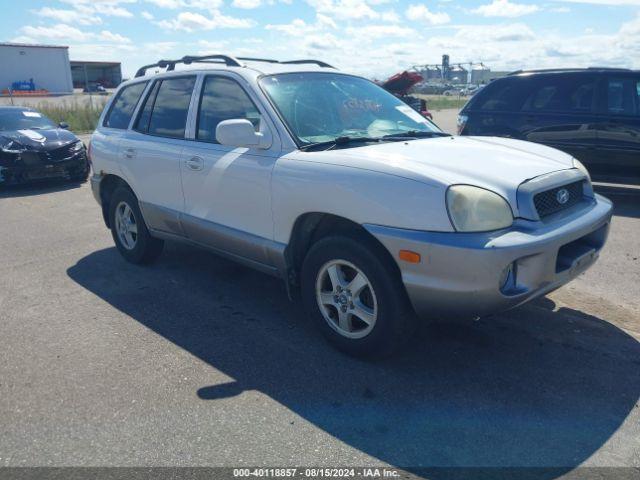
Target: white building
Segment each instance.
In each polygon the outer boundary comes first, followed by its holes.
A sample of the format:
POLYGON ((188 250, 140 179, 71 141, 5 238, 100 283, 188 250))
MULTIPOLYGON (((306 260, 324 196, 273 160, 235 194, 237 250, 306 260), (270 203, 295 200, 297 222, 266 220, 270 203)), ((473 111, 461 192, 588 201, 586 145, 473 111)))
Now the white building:
POLYGON ((19 81, 28 81, 32 79, 35 84, 36 89, 45 89, 52 93, 73 93, 73 85, 68 50, 67 46, 37 45, 6 43, 0 43, 0 91, 11 88, 12 83, 19 81))

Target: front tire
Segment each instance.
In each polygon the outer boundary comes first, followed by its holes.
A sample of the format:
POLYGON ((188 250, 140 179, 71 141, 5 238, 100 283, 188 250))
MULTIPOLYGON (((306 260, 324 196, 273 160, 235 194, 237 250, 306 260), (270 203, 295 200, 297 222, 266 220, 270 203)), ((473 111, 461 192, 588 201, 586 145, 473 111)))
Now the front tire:
POLYGON ((396 266, 392 264, 385 251, 363 236, 363 238, 331 237, 320 240, 312 246, 303 263, 301 274, 301 292, 305 308, 330 343, 340 350, 351 355, 363 357, 382 357, 390 355, 406 340, 415 323, 414 316, 396 266))
POLYGON ((120 186, 113 193, 109 208, 109 215, 112 237, 121 255, 128 261, 135 264, 147 264, 153 262, 162 253, 164 242, 151 236, 144 222, 137 199, 129 188, 120 186))

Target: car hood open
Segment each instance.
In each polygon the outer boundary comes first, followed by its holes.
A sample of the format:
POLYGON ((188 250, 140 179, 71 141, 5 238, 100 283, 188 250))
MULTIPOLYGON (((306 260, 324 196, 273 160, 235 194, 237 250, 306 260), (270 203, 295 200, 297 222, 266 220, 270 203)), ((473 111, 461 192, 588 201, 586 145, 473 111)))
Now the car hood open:
POLYGON ((489 189, 503 195, 515 208, 517 187, 527 180, 549 173, 574 167, 572 157, 560 151, 539 144, 497 137, 460 137, 452 136, 368 145, 360 147, 338 149, 316 152, 298 152, 296 159, 326 163, 381 172, 433 185, 449 186, 455 184, 469 184, 489 189))

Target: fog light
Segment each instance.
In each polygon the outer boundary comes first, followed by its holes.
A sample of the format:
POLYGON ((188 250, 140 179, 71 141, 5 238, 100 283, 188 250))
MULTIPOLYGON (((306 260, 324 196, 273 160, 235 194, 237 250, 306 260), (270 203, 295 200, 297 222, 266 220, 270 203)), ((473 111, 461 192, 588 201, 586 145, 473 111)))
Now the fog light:
POLYGON ((515 285, 516 267, 515 262, 508 265, 502 272, 499 280, 500 290, 503 291, 508 290, 515 285))

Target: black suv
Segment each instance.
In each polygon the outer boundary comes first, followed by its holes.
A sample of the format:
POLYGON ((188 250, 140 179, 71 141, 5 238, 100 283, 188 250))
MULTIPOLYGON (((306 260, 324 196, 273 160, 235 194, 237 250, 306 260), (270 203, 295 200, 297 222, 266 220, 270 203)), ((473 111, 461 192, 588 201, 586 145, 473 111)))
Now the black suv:
POLYGON ((588 68, 590 69, 519 71, 492 82, 469 101, 462 110, 458 119, 458 130, 461 135, 501 136, 541 143, 565 151, 584 163, 595 180, 640 183, 640 72, 622 69, 588 68))

